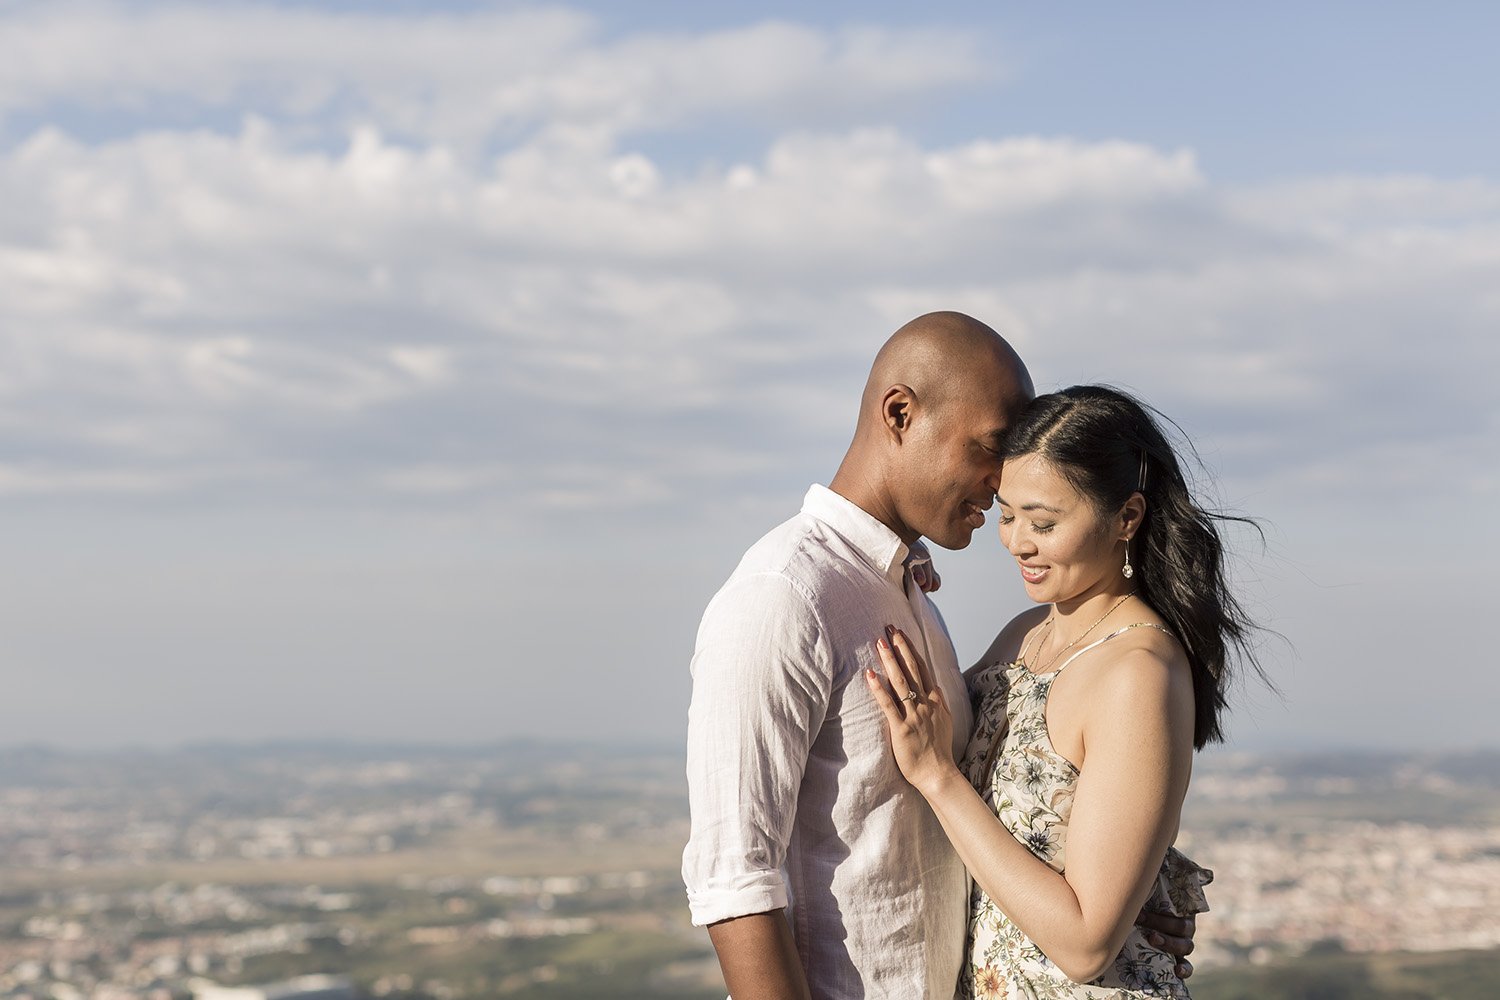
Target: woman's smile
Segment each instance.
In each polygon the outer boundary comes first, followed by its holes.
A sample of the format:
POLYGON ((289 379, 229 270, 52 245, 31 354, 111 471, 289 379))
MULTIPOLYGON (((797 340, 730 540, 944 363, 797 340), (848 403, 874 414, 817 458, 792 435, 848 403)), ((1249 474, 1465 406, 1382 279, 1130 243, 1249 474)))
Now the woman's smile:
POLYGON ((1028 583, 1034 584, 1040 582, 1046 574, 1048 567, 1044 566, 1031 565, 1023 562, 1019 564, 1022 577, 1028 583))

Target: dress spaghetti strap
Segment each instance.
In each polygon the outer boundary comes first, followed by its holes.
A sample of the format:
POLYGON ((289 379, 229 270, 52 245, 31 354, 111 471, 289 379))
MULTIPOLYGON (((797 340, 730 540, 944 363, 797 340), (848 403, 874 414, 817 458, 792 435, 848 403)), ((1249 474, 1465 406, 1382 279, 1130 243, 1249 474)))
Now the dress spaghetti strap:
POLYGON ((1154 628, 1170 636, 1173 634, 1164 627, 1153 623, 1139 622, 1124 626, 1092 642, 1071 654, 1065 662, 1052 673, 1058 674, 1079 656, 1112 639, 1132 629, 1142 627, 1154 628))
MULTIPOLYGON (((1026 663, 1025 658, 1032 642, 1042 630, 1040 625, 1031 631, 1021 649, 1017 655, 1015 662, 1020 663, 1026 663)), ((1046 624, 1045 620, 1042 624, 1046 624)))

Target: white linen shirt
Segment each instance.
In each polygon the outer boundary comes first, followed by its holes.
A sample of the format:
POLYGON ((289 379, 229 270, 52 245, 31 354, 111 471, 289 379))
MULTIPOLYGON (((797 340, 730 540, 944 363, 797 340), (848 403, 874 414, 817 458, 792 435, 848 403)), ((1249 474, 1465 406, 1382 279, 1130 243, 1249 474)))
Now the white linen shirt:
POLYGON ((693 690, 689 713, 687 766, 692 826, 682 865, 692 917, 697 925, 788 907, 793 936, 814 999, 952 997, 963 958, 969 886, 966 871, 927 804, 900 774, 890 750, 884 717, 861 676, 867 666, 882 672, 875 644, 887 624, 899 626, 926 657, 954 715, 954 757, 962 753, 972 724, 969 702, 946 626, 926 595, 902 578, 907 548, 890 529, 842 496, 814 484, 799 513, 754 544, 704 613, 692 662, 693 690))

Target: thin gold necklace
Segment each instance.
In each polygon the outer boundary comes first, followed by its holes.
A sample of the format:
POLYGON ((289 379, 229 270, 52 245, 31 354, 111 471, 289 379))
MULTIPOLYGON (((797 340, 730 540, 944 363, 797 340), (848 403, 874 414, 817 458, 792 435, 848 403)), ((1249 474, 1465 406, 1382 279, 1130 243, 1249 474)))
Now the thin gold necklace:
MULTIPOLYGON (((1056 652, 1041 668, 1033 672, 1041 675, 1066 652, 1081 641, 1134 594, 1133 590, 1122 597, 1116 602, 1099 618, 1073 640, 1056 652)), ((1044 628, 1050 626, 1049 635, 1055 630, 1056 608, 1054 604, 1053 612, 1044 624, 1044 628)), ((1042 643, 1038 643, 1038 656, 1041 652, 1042 643)))

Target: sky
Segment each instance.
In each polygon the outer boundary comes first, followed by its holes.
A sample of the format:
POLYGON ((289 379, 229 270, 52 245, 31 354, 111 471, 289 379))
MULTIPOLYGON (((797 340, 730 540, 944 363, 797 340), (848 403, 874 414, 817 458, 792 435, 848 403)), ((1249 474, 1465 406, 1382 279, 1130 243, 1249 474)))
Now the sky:
MULTIPOLYGON (((308 2, 214 4, 0 0, 0 617, 11 695, 0 704, 0 743, 87 749, 226 741, 478 742, 526 737, 676 744, 683 738, 697 616, 744 550, 838 467, 870 358, 891 330, 934 308, 968 311, 1012 339, 1042 389, 1102 380, 1132 389, 1175 419, 1203 456, 1208 501, 1261 519, 1267 538, 1230 534, 1245 600, 1268 628, 1261 659, 1281 693, 1246 685, 1229 723, 1235 749, 1496 747, 1493 614, 1500 492, 1500 112, 1494 5, 1079 4, 1064 13, 1038 5, 308 2)), ((941 606, 965 663, 1026 600, 991 521, 964 552, 938 552, 941 606)))

